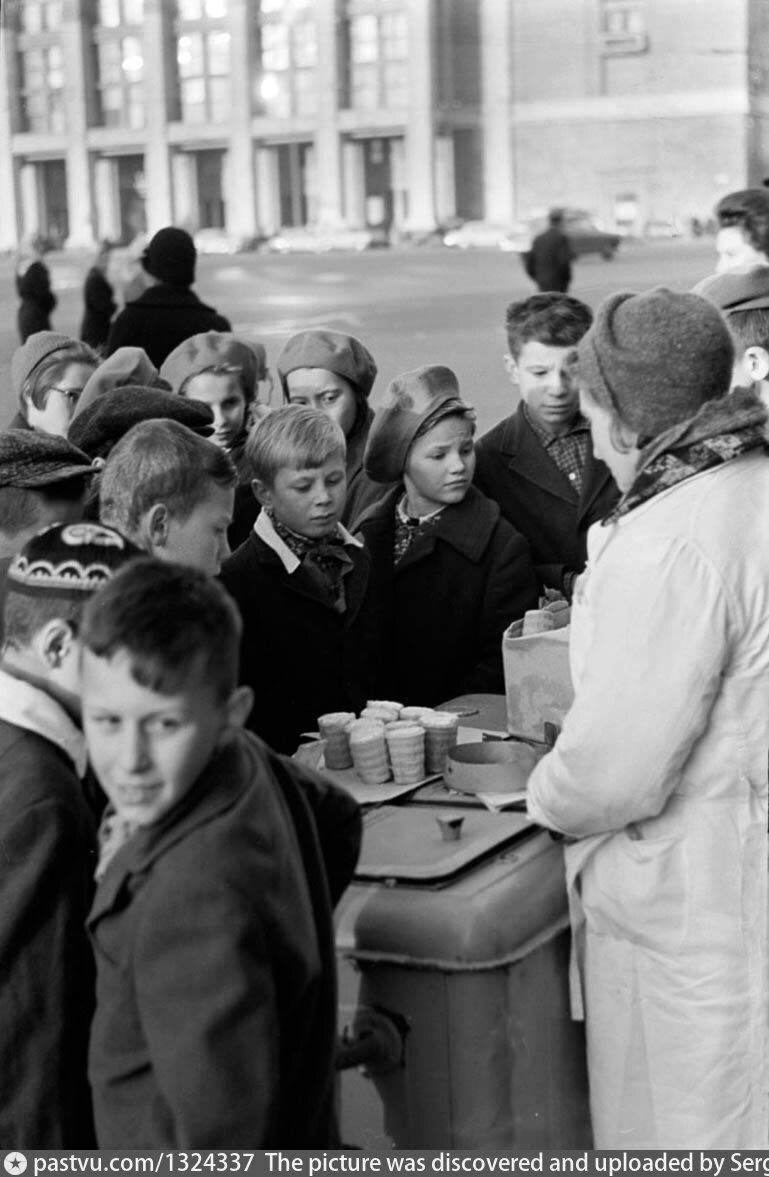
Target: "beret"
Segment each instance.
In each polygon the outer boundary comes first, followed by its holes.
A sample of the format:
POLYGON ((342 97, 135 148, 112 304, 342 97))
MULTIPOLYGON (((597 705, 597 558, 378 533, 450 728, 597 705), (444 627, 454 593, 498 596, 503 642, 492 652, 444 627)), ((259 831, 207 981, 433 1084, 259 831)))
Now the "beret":
POLYGON ((49 357, 72 348, 77 342, 70 336, 51 331, 39 331, 30 335, 22 346, 16 349, 11 360, 11 382, 16 398, 20 399, 22 388, 34 369, 42 362, 49 357))
POLYGON ((187 379, 217 365, 227 364, 240 369, 250 394, 255 391, 257 381, 264 379, 267 373, 266 352, 262 344, 249 342, 230 333, 210 331, 187 338, 169 354, 161 366, 160 374, 168 383, 174 393, 179 393, 187 379))
POLYGON ((693 288, 692 293, 698 294, 726 313, 761 308, 769 308, 769 265, 759 265, 746 268, 737 268, 723 273, 709 276, 701 281, 693 288))
POLYGON ((365 399, 369 396, 377 373, 377 366, 370 352, 359 340, 352 336, 326 329, 313 329, 297 333, 287 341, 278 357, 276 365, 285 398, 289 399, 286 378, 291 371, 303 368, 319 368, 328 370, 350 381, 365 399))
POLYGON ((94 470, 88 455, 63 438, 38 431, 19 429, 13 429, 0 432, 0 487, 10 487, 34 489, 78 477, 83 479, 93 474, 94 470))
POLYGON ((418 436, 447 416, 461 415, 474 418, 474 409, 462 400, 456 374, 446 366, 430 365, 398 375, 388 387, 382 406, 377 413, 370 430, 364 457, 364 471, 375 482, 392 483, 402 478, 410 448, 418 436))
POLYGON ((158 371, 143 349, 139 347, 129 346, 119 348, 99 365, 88 380, 76 404, 73 419, 100 396, 118 387, 128 385, 154 387, 167 390, 168 386, 160 377, 158 371))
POLYGON ((137 386, 125 386, 113 390, 97 399, 71 422, 67 438, 93 458, 106 457, 114 445, 132 426, 141 421, 156 419, 173 419, 206 437, 213 432, 213 413, 208 406, 192 399, 184 398, 169 392, 137 386))

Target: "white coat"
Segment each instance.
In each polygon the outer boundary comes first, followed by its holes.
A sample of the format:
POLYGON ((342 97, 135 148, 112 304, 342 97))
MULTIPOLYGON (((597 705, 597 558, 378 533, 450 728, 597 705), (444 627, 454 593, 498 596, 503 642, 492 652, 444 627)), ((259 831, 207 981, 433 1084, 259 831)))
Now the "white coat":
POLYGON ((769 458, 755 451, 665 490, 608 526, 594 525, 588 536, 588 567, 575 592, 570 652, 576 695, 554 750, 540 762, 529 781, 529 814, 537 821, 578 841, 565 844, 577 979, 584 1002, 595 1148, 763 1149, 767 1146, 766 1024, 767 767, 769 748, 769 458))

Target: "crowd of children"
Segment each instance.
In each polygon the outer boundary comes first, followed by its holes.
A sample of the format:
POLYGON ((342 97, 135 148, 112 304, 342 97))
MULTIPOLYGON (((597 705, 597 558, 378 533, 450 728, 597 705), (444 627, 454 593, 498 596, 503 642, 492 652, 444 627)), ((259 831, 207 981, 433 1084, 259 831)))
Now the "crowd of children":
MULTIPOLYGON (((334 1113, 336 993, 332 910, 354 873, 361 841, 361 812, 346 792, 289 758, 325 712, 357 712, 373 697, 433 707, 468 692, 503 692, 502 634, 546 593, 571 600, 586 561, 588 528, 625 504, 610 470, 594 451, 590 424, 579 408, 578 345, 597 336, 590 307, 568 294, 545 292, 509 305, 505 364, 520 404, 476 443, 473 398, 447 366, 430 365, 394 376, 371 409, 377 364, 363 341, 338 332, 308 329, 288 338, 275 363, 284 405, 272 406, 272 379, 263 345, 202 323, 199 303, 189 333, 172 348, 146 355, 119 319, 122 345, 103 361, 84 344, 47 330, 31 334, 12 360, 19 414, 0 438, 0 594, 4 640, 0 662, 0 850, 4 864, 0 938, 7 977, 0 1017, 0 1145, 4 1148, 338 1148, 334 1113)), ((712 279, 692 305, 721 309, 738 348, 733 380, 769 388, 769 266, 712 279)), ((176 327, 194 275, 194 258, 168 253, 168 233, 144 262, 167 286, 181 265, 176 327)))

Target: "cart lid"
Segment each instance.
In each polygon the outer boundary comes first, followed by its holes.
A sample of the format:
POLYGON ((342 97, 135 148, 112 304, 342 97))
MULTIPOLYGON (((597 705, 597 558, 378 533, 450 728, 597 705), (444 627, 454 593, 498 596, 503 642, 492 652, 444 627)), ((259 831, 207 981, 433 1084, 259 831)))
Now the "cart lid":
POLYGON ((366 814, 361 854, 355 878, 430 883, 453 877, 498 850, 529 835, 536 828, 524 812, 494 812, 449 806, 419 807, 407 805, 381 807, 366 814), (445 841, 440 822, 455 814, 462 819, 460 836, 457 840, 445 841))

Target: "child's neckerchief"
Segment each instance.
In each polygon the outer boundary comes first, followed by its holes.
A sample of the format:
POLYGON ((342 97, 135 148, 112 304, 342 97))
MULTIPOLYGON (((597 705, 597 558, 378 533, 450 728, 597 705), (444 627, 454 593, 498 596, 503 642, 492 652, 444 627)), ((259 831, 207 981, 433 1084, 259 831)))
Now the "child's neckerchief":
POLYGON ((300 535, 280 522, 269 509, 268 514, 275 532, 300 561, 307 575, 324 594, 330 596, 333 607, 338 613, 345 613, 346 600, 343 577, 353 568, 353 562, 345 547, 346 541, 337 529, 330 535, 315 539, 300 535))
POLYGON ((442 506, 426 515, 417 517, 408 515, 406 509, 407 497, 405 491, 396 504, 395 521, 394 556, 394 564, 398 563, 405 555, 418 537, 426 532, 437 523, 445 508, 442 506))

